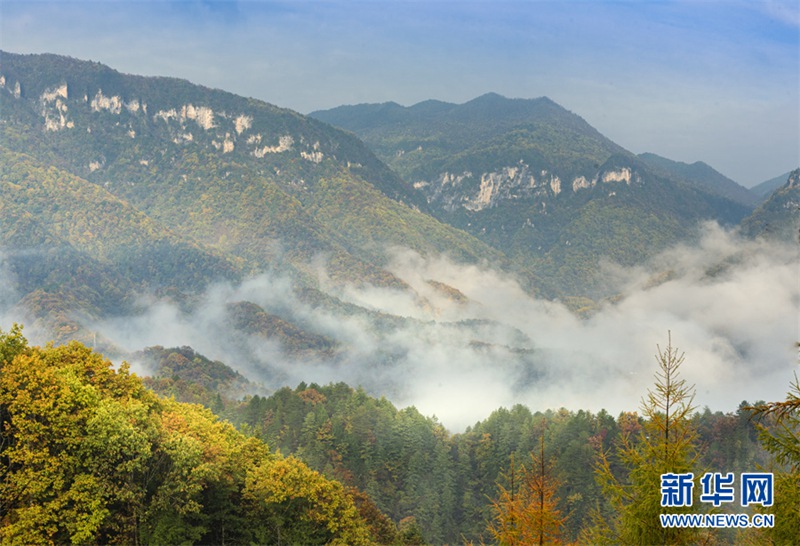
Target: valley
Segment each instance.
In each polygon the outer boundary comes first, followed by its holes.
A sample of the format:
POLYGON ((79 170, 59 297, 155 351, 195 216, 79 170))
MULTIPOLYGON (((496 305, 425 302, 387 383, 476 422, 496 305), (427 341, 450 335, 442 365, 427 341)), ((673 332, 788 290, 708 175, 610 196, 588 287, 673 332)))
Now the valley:
MULTIPOLYGON (((47 464, 29 455, 46 437, 25 428, 23 414, 48 409, 47 385, 59 385, 58 406, 81 408, 67 424, 97 443, 97 461, 83 466, 70 437, 53 439, 52 451, 67 454, 54 483, 86 484, 85 498, 103 499, 85 531, 87 539, 130 542, 137 536, 170 542, 269 541, 275 528, 299 541, 408 544, 490 540, 498 488, 509 487, 508 473, 537 453, 552 462, 566 542, 588 541, 596 518, 614 520, 607 493, 594 477, 599 453, 614 450, 628 435, 651 434, 654 419, 634 412, 653 385, 654 359, 669 335, 687 356, 680 375, 695 389, 691 421, 703 465, 744 473, 773 459, 764 435, 777 434, 779 421, 769 417, 759 429, 749 405, 783 398, 795 363, 800 170, 750 191, 702 162, 690 164, 628 151, 549 98, 510 99, 491 92, 461 104, 430 100, 407 107, 392 103, 344 106, 304 115, 282 107, 173 78, 127 75, 103 64, 50 54, 1 53, 0 62, 0 322, 4 434, 25 448, 4 453, 16 496, 25 493, 24 469, 47 464), (280 472, 295 473, 300 509, 277 494, 280 472), (126 436, 138 455, 129 460, 102 447, 116 434, 126 436), (222 529, 261 518, 272 526, 243 526, 224 540, 222 529), (169 494, 186 502, 186 514, 169 509, 169 494), (28 408, 27 385, 43 385, 30 396, 43 406, 28 408), (108 414, 115 431, 102 429, 96 416, 108 414), (137 498, 130 513, 116 505, 137 498), (144 476, 158 476, 156 485, 142 486, 144 476)), ((0 521, 23 528, 27 512, 17 506, 0 521)))

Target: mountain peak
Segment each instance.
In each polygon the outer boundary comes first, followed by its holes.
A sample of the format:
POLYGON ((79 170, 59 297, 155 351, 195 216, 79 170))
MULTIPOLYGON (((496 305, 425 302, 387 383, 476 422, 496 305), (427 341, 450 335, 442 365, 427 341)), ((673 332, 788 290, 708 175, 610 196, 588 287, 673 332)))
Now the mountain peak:
POLYGON ((510 98, 495 92, 490 92, 479 96, 458 106, 464 108, 473 105, 513 106, 522 107, 555 107, 561 110, 566 111, 563 107, 548 97, 544 96, 535 98, 510 98))
POLYGON ((512 100, 508 98, 495 92, 489 92, 475 98, 467 102, 486 102, 493 101, 491 102, 505 101, 512 100))

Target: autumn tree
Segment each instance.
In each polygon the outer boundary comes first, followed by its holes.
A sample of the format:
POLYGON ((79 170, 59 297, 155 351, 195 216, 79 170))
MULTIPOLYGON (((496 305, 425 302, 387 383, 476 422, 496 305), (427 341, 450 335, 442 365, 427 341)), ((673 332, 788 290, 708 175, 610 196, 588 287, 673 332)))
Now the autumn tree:
MULTIPOLYGON (((592 525, 582 538, 592 543, 627 544, 681 544, 693 542, 698 538, 695 529, 662 528, 659 516, 662 512, 661 478, 663 474, 691 474, 698 455, 696 444, 697 435, 691 420, 693 410, 694 388, 680 378, 679 370, 686 356, 672 345, 670 333, 665 349, 657 345, 655 384, 643 399, 641 407, 643 420, 640 425, 635 421, 626 426, 620 416, 620 441, 615 453, 599 451, 596 474, 609 509, 595 512, 592 525), (621 466, 621 473, 616 469, 615 465, 621 466)), ((672 513, 692 511, 692 507, 670 507, 672 513)))
POLYGON ((253 538, 259 543, 290 544, 370 544, 370 536, 353 501, 340 483, 328 480, 293 457, 288 457, 252 468, 247 474, 243 496, 253 520, 261 523, 253 538))
POLYGON ((3 478, 0 495, 3 499, 3 543, 69 543, 134 541, 136 522, 141 517, 146 493, 141 480, 152 455, 151 444, 155 434, 151 418, 158 405, 156 397, 146 391, 138 379, 129 375, 125 366, 117 372, 99 355, 77 343, 59 347, 34 348, 18 352, 12 361, 5 361, 0 379, 0 402, 5 412, 3 434, 8 446, 3 450, 3 478))
POLYGON ((531 453, 530 465, 517 467, 512 453, 510 468, 506 476, 509 488, 498 485, 499 493, 498 498, 492 502, 494 517, 488 528, 494 539, 500 544, 505 545, 560 544, 562 529, 565 520, 557 506, 558 502, 557 493, 560 483, 553 475, 553 464, 544 457, 544 435, 541 435, 539 454, 531 453))
POLYGON ((0 331, 0 407, 2 411, 2 443, 0 449, 0 536, 3 544, 123 544, 327 543, 370 544, 371 534, 351 497, 340 483, 327 479, 295 459, 282 459, 256 438, 246 437, 203 407, 159 398, 122 364, 117 370, 101 355, 75 341, 65 346, 28 347, 18 328, 7 334, 0 331))

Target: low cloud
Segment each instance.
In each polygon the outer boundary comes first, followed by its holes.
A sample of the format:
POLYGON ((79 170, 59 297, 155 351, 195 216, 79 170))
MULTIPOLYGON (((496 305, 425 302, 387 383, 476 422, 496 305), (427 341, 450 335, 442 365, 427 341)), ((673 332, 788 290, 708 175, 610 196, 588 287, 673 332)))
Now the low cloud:
POLYGON ((9 309, 19 298, 16 288, 17 284, 15 276, 11 270, 6 252, 0 250, 0 311, 9 309))
POLYGON ((264 274, 237 285, 219 284, 209 288, 190 312, 167 300, 142 299, 138 315, 106 320, 87 326, 129 353, 150 345, 189 346, 210 358, 221 360, 268 390, 301 382, 322 384, 343 381, 402 406, 414 405, 455 432, 486 417, 496 408, 521 403, 535 410, 561 407, 616 412, 638 410, 643 395, 654 382, 656 344, 665 347, 669 330, 674 345, 687 354, 681 375, 696 388, 696 405, 733 412, 741 401, 783 399, 796 366, 800 296, 798 247, 743 239, 710 223, 704 227, 697 246, 679 245, 659 255, 644 266, 625 268, 606 263, 600 272, 618 296, 600 304, 588 318, 579 318, 561 303, 533 298, 510 276, 486 266, 457 264, 445 257, 424 257, 402 248, 392 251, 389 269, 412 288, 404 291, 368 286, 326 287, 341 304, 329 305, 298 295, 289 279, 264 274), (308 332, 336 342, 332 351, 296 351, 277 340, 234 328, 230 304, 246 300, 308 332))

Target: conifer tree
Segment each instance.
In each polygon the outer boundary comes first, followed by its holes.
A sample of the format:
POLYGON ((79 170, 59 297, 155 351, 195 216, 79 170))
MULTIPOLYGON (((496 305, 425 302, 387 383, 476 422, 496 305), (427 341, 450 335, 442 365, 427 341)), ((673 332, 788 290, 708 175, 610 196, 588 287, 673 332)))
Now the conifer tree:
POLYGON ((553 464, 544 457, 544 435, 541 436, 539 454, 532 453, 529 467, 522 465, 517 470, 512 453, 510 470, 507 475, 509 490, 499 484, 499 497, 493 501, 494 520, 489 526, 490 533, 499 544, 506 545, 560 544, 562 530, 565 519, 558 508, 557 490, 560 484, 553 474, 553 464))
POLYGON ((760 424, 760 438, 766 450, 773 454, 777 468, 772 469, 774 474, 774 505, 762 511, 775 514, 775 526, 761 530, 757 535, 757 540, 774 544, 796 544, 800 527, 800 383, 796 376, 785 401, 766 404, 754 408, 757 416, 774 419, 774 424, 769 427, 760 424))
POLYGON ((684 474, 692 471, 698 455, 695 443, 697 435, 690 418, 693 411, 694 388, 679 377, 679 369, 686 356, 671 344, 671 333, 664 351, 657 345, 656 360, 658 364, 654 388, 643 398, 641 407, 643 420, 640 426, 621 426, 620 443, 614 455, 601 451, 598 456, 597 477, 610 510, 596 512, 593 517, 593 524, 582 538, 592 543, 629 544, 682 544, 695 542, 699 538, 695 529, 662 528, 659 515, 665 512, 676 513, 693 511, 693 506, 664 509, 661 505, 661 475, 666 474, 684 474), (622 472, 616 471, 615 465, 621 465, 622 472))

